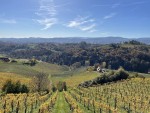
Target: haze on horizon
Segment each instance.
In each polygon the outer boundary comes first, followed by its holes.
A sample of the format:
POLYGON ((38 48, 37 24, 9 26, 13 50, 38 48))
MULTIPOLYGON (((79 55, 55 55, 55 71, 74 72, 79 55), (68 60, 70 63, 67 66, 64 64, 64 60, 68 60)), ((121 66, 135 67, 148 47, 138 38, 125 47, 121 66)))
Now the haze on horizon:
POLYGON ((150 25, 150 16, 149 12, 150 10, 149 4, 150 6, 150 0, 114 0, 116 1, 110 0, 1 0, 0 5, 0 38, 8 38, 15 37, 13 38, 32 37, 46 37, 44 38, 51 37, 96 37, 117 36, 127 38, 133 38, 150 37, 150 31, 149 33, 150 25))

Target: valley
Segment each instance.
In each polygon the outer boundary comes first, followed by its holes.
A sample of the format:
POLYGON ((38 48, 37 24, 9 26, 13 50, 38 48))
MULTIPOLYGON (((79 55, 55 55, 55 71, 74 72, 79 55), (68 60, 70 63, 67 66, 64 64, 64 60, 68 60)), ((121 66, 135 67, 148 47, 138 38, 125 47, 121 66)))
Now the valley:
MULTIPOLYGON (((137 70, 140 72, 131 71, 131 67, 130 69, 125 71, 123 67, 113 67, 114 64, 110 67, 109 61, 105 60, 105 62, 91 64, 92 58, 90 62, 85 59, 82 59, 81 62, 85 60, 84 64, 76 62, 71 65, 64 65, 57 63, 51 62, 51 63, 36 59, 39 53, 34 57, 30 59, 30 53, 28 58, 24 58, 20 53, 20 58, 15 57, 11 58, 7 52, 2 52, 0 64, 0 113, 51 113, 141 113, 148 113, 150 110, 150 103, 149 105, 150 97, 149 98, 150 90, 149 91, 150 84, 150 73, 141 73, 140 69, 137 70), (27 86, 28 90, 22 89, 19 91, 30 91, 27 93, 16 93, 20 89, 15 89, 18 87, 23 88, 22 84, 23 85, 27 86), (11 92, 15 92, 13 93, 5 93, 9 91, 9 87, 14 88, 11 92), (105 70, 104 72, 98 72, 97 68, 105 70), (12 86, 7 85, 11 80, 12 86), (4 92, 4 83, 6 87, 4 92), (9 58, 9 60, 3 60, 9 58), (17 86, 20 84, 22 86, 17 86)), ((130 48, 131 52, 135 52, 135 48, 140 51, 141 47, 145 48, 145 50, 149 51, 149 45, 122 44, 121 47, 130 48)), ((149 65, 149 56, 149 52, 145 53, 144 54, 144 50, 142 54, 147 58, 139 57, 139 61, 141 58, 145 59, 145 63, 143 66, 149 65)), ((100 45, 101 50, 105 51, 105 53, 109 51, 111 45, 100 45)), ((75 44, 75 54, 81 55, 77 51, 79 49, 83 51, 85 47, 89 46, 88 44, 77 48, 75 44)), ((91 45, 92 49, 97 48, 97 55, 98 53, 98 45, 91 45)), ((119 51, 118 50, 118 45, 112 45, 116 47, 112 49, 119 51)), ((63 58, 58 60, 67 61, 64 56, 63 58)), ((124 48, 120 54, 120 55, 126 51, 124 48)), ((96 61, 94 55, 93 62, 96 61)), ((70 44, 64 46, 71 46, 70 44)), ((116 61, 113 58, 112 61, 116 61)), ((49 46, 47 44, 47 49, 49 46)), ((134 66, 137 64, 135 62, 134 66)), ((117 54, 119 53, 116 53, 115 58, 117 54)), ((46 53, 42 53, 43 55, 46 53)))

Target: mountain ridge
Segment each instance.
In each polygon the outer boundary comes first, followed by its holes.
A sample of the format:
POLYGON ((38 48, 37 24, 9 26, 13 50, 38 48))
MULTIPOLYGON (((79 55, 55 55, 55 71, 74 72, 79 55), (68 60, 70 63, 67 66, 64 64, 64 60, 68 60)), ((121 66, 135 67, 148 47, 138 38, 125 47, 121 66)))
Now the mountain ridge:
POLYGON ((144 38, 131 38, 115 37, 60 37, 48 38, 34 37, 31 37, 27 38, 0 38, 0 41, 4 42, 19 43, 47 43, 45 42, 50 43, 52 42, 57 43, 79 43, 84 41, 85 42, 95 44, 106 44, 115 43, 119 43, 127 41, 134 40, 147 44, 150 44, 150 37, 144 38))

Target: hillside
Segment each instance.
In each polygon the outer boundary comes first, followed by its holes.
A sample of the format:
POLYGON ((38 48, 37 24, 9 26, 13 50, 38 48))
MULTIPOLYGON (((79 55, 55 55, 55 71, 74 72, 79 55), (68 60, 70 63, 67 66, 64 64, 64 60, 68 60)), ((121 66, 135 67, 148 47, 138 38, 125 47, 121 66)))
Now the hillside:
POLYGON ((107 44, 103 45, 97 44, 89 44, 85 42, 77 43, 64 44, 48 43, 28 44, 24 44, 4 43, 0 43, 1 48, 0 49, 0 54, 5 55, 8 57, 15 58, 31 59, 34 57, 35 59, 54 64, 72 66, 78 67, 88 65, 92 66, 97 64, 98 63, 106 62, 106 67, 109 68, 113 69, 117 69, 121 66, 126 69, 124 70, 140 72, 144 73, 148 73, 150 65, 150 45, 148 45, 135 41, 128 41, 130 42, 126 42, 117 44, 107 44))
POLYGON ((0 62, 0 72, 13 73, 15 73, 20 75, 29 76, 27 77, 31 76, 35 76, 37 73, 42 72, 49 74, 55 74, 62 73, 66 71, 68 71, 68 67, 66 66, 60 66, 55 64, 51 64, 44 62, 40 62, 38 63, 34 66, 22 65, 24 64, 18 63, 10 63, 0 62))
POLYGON ((20 81, 22 83, 27 85, 28 87, 31 79, 30 77, 23 76, 18 74, 5 72, 0 72, 0 90, 4 84, 7 80, 12 80, 13 82, 20 81))
MULTIPOLYGON (((60 81, 64 81, 67 85, 67 91, 59 91, 59 90, 52 92, 51 89, 49 93, 43 92, 31 92, 27 94, 25 93, 21 94, 2 94, 0 89, 0 97, 1 97, 0 104, 0 112, 6 112, 6 110, 9 112, 14 112, 19 111, 24 113, 24 111, 36 113, 38 112, 49 113, 53 112, 56 113, 66 112, 85 113, 99 113, 100 111, 105 112, 112 112, 125 113, 130 110, 138 112, 142 111, 145 112, 150 111, 148 101, 149 103, 149 91, 148 87, 150 86, 150 82, 149 78, 133 78, 125 80, 118 81, 102 84, 104 85, 97 84, 96 86, 85 88, 81 87, 77 87, 80 83, 84 83, 84 81, 88 81, 95 80, 104 74, 96 72, 91 70, 87 71, 87 67, 73 68, 66 66, 62 66, 55 64, 51 64, 44 62, 39 61, 35 66, 25 65, 22 64, 22 62, 28 59, 14 59, 19 62, 12 63, 0 62, 0 88, 1 89, 3 85, 6 81, 11 79, 14 83, 19 80, 22 84, 26 84, 30 88, 32 82, 31 80, 33 76, 42 71, 51 75, 50 82, 57 87, 60 81), (141 101, 143 106, 144 105, 149 107, 142 107, 138 108, 137 106, 141 106, 141 101), (6 109, 5 107, 6 104, 6 109)), ((130 76, 138 73, 129 72, 130 76)), ((144 74, 144 76, 149 76, 148 74, 144 74)), ((109 69, 108 74, 110 70, 109 69)))
POLYGON ((55 85, 60 81, 64 81, 66 82, 68 87, 73 87, 78 86, 78 84, 86 80, 94 79, 94 78, 99 76, 99 73, 91 71, 91 72, 86 71, 86 67, 82 67, 70 70, 69 67, 65 66, 55 65, 57 64, 51 64, 44 62, 39 62, 34 66, 24 65, 23 66, 22 61, 28 60, 26 59, 14 59, 18 61, 17 63, 10 63, 0 62, 0 91, 2 87, 7 80, 12 80, 12 82, 20 81, 22 84, 26 84, 30 89, 30 84, 33 77, 38 75, 41 71, 42 72, 46 73, 51 76, 49 76, 50 81, 55 85))

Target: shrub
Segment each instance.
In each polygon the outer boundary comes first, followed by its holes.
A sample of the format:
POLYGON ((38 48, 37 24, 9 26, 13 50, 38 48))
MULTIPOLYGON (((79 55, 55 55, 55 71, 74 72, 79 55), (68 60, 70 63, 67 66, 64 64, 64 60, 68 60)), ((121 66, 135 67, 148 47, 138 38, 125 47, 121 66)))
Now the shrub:
POLYGON ((7 82, 3 85, 2 90, 3 92, 8 93, 28 93, 29 91, 28 87, 27 86, 23 84, 22 86, 20 82, 20 81, 15 82, 17 83, 13 83, 11 82, 13 81, 10 80, 6 81, 7 82))
POLYGON ((91 71, 89 72, 94 71, 94 67, 91 67, 91 66, 87 68, 87 71, 91 71))
POLYGON ((14 91, 14 87, 15 87, 11 80, 7 80, 9 81, 5 81, 7 82, 3 85, 2 90, 4 92, 9 93, 13 93, 14 91))
POLYGON ((20 93, 22 88, 20 81, 17 81, 14 85, 14 92, 12 93, 20 93))
POLYGON ((116 71, 117 72, 112 71, 106 74, 107 73, 104 73, 99 77, 96 78, 91 81, 86 81, 83 83, 79 84, 79 86, 86 87, 88 87, 94 85, 107 83, 112 82, 118 81, 123 79, 127 79, 129 76, 129 75, 122 67, 120 68, 116 71))
POLYGON ((29 91, 28 87, 27 86, 23 84, 21 89, 21 93, 28 93, 29 91))
POLYGON ((116 73, 114 73, 113 77, 114 75, 113 81, 122 80, 123 79, 127 79, 129 75, 123 68, 119 68, 116 73))
POLYGON ((106 74, 109 76, 114 75, 115 72, 112 70, 111 70, 106 74))
POLYGON ((145 79, 145 76, 140 74, 138 74, 137 78, 141 78, 145 79))

